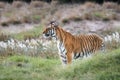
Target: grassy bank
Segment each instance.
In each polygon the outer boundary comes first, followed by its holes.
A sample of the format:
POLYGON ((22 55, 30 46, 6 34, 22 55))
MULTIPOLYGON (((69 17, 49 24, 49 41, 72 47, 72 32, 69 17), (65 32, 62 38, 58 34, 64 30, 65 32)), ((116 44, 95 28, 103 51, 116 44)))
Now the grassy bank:
POLYGON ((67 66, 63 68, 60 63, 59 59, 42 59, 37 57, 21 56, 16 56, 18 55, 8 57, 6 58, 2 58, 0 65, 0 80, 120 80, 120 66, 119 68, 120 60, 120 50, 118 49, 111 52, 107 52, 103 54, 101 53, 102 54, 93 55, 92 57, 80 60, 74 61, 72 65, 67 66))

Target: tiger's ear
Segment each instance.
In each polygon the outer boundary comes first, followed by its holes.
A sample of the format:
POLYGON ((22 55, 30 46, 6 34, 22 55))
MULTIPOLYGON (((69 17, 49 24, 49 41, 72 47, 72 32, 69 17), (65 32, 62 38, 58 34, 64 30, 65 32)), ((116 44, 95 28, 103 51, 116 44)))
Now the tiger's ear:
POLYGON ((52 21, 50 22, 51 26, 56 27, 58 27, 58 22, 54 21, 52 21))

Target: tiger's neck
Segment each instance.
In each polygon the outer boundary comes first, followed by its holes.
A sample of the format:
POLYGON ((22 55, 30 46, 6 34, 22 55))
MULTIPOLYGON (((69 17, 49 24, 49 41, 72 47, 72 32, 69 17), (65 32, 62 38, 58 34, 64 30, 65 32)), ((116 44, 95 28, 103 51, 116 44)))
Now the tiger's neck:
POLYGON ((58 27, 56 31, 57 37, 60 42, 64 42, 64 41, 69 39, 69 40, 75 37, 70 33, 66 31, 59 27, 58 27))

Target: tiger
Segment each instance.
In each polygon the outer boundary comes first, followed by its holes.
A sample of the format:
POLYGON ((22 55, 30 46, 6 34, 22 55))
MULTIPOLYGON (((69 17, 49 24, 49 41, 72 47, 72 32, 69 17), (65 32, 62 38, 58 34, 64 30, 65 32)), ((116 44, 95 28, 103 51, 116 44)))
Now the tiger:
POLYGON ((104 47, 103 38, 102 38, 98 35, 94 33, 95 34, 87 34, 73 35, 69 32, 65 31, 63 28, 58 25, 56 21, 51 21, 48 26, 44 29, 42 34, 44 38, 48 38, 46 39, 50 38, 55 39, 57 43, 58 53, 61 60, 62 64, 66 65, 67 64, 71 64, 73 60, 73 59, 77 59, 82 58, 86 56, 86 57, 92 54, 93 53, 94 53, 98 50, 99 50, 104 47))

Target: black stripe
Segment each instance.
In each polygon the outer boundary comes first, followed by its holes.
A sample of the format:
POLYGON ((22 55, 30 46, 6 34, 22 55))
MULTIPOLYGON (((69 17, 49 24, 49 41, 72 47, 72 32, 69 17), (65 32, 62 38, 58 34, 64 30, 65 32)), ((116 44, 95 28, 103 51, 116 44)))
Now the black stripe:
POLYGON ((67 64, 67 60, 62 60, 63 63, 67 64))
POLYGON ((65 49, 65 47, 63 51, 64 53, 65 49))
POLYGON ((60 55, 62 58, 66 59, 66 56, 62 55, 60 55))
POLYGON ((77 54, 74 54, 74 59, 76 59, 80 57, 80 52, 77 56, 77 54))

